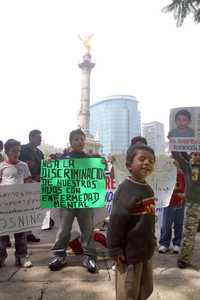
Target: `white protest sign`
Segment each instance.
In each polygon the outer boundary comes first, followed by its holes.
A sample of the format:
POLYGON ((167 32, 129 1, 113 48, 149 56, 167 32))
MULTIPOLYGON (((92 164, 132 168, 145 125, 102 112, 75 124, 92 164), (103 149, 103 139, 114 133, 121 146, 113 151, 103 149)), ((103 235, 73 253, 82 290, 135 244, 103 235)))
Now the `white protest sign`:
POLYGON ((4 186, 0 186, 0 236, 12 233, 22 232, 32 230, 36 228, 40 228, 43 222, 47 209, 40 209, 39 192, 39 183, 25 183, 27 184, 10 185, 4 186))
POLYGON ((171 151, 180 152, 200 152, 200 107, 181 107, 177 108, 171 109, 170 114, 170 120, 169 143, 169 147, 171 151))
POLYGON ((147 178, 147 181, 154 191, 156 199, 156 207, 159 208, 165 207, 169 206, 169 204, 176 182, 176 180, 177 170, 171 158, 163 155, 160 155, 156 160, 154 172, 147 178))
POLYGON ((115 177, 116 185, 118 186, 126 177, 130 175, 130 174, 126 167, 125 162, 125 155, 121 154, 116 154, 115 156, 114 154, 114 159, 113 164, 115 177))
MULTIPOLYGON (((154 191, 156 199, 156 208, 163 207, 168 207, 172 193, 176 183, 176 172, 177 174, 176 168, 173 163, 173 160, 166 156, 162 155, 158 157, 157 156, 154 171, 146 180, 154 191)), ((115 156, 114 166, 115 176, 116 181, 117 185, 121 182, 128 176, 131 174, 128 171, 125 166, 125 156, 120 154, 115 156)))
POLYGON ((114 192, 116 188, 116 185, 115 180, 110 174, 106 174, 105 176, 106 180, 106 188, 105 203, 105 207, 103 208, 98 208, 94 209, 94 224, 95 226, 99 223, 103 221, 104 221, 104 219, 110 215, 112 209, 112 205, 114 196, 114 192))

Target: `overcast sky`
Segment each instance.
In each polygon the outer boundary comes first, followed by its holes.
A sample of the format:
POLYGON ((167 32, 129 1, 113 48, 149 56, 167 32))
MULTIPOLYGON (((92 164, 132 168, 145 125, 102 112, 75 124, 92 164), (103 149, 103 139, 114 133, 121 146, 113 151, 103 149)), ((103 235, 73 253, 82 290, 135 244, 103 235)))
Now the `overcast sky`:
POLYGON ((150 1, 132 0, 54 0, 0 0, 0 96, 1 122, 0 139, 17 138, 23 143, 28 140, 28 132, 32 129, 41 129, 44 141, 56 146, 65 146, 69 131, 77 127, 77 116, 80 104, 81 73, 77 65, 81 60, 85 50, 78 38, 79 34, 86 35, 91 33, 95 34, 92 40, 92 55, 96 65, 92 71, 91 82, 91 104, 103 97, 116 94, 128 94, 136 96, 138 100, 143 122, 147 122, 156 120, 165 123, 166 133, 168 129, 169 108, 180 106, 200 106, 199 72, 200 68, 200 25, 196 25, 190 20, 186 21, 181 28, 176 28, 175 23, 171 14, 162 14, 161 8, 171 1, 154 0, 150 1))

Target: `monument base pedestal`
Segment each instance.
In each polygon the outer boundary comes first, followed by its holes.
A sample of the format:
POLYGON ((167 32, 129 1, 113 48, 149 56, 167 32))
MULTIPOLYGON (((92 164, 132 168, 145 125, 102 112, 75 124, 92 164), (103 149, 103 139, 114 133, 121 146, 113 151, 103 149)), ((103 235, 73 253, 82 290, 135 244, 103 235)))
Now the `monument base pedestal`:
POLYGON ((86 139, 85 144, 84 151, 89 154, 101 154, 101 146, 100 142, 95 139, 92 135, 87 133, 86 135, 86 139))

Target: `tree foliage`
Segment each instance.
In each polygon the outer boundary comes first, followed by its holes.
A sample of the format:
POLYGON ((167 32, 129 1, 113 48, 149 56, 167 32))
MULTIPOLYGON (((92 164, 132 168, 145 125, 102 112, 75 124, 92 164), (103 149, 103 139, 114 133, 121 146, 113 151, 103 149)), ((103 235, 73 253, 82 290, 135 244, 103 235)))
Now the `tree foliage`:
POLYGON ((176 22, 177 26, 181 26, 182 25, 184 20, 189 14, 192 15, 193 18, 196 23, 200 23, 200 0, 173 0, 172 3, 163 8, 163 12, 173 12, 176 22))

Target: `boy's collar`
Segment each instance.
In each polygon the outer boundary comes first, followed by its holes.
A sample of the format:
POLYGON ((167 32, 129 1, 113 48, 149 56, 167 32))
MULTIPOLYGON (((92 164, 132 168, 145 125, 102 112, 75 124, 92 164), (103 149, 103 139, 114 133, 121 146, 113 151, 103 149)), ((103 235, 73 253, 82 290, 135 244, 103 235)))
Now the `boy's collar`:
POLYGON ((144 179, 144 182, 142 182, 138 181, 131 176, 128 176, 127 179, 135 183, 143 185, 147 185, 147 183, 144 179))
POLYGON ((19 159, 16 163, 11 162, 8 160, 7 159, 6 163, 11 165, 15 165, 19 163, 19 159))

